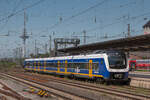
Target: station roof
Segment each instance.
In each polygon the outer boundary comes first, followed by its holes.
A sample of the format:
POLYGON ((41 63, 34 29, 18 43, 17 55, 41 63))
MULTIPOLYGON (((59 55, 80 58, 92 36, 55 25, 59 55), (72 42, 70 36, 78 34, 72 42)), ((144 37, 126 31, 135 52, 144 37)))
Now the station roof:
POLYGON ((148 21, 143 27, 143 28, 150 27, 150 21, 148 21))
POLYGON ((150 34, 146 34, 148 35, 141 35, 132 37, 122 38, 114 40, 112 40, 101 42, 94 43, 90 44, 82 45, 75 47, 71 47, 64 49, 58 49, 59 52, 74 53, 85 52, 89 51, 102 50, 110 50, 114 49, 116 50, 131 51, 139 51, 150 50, 150 34))

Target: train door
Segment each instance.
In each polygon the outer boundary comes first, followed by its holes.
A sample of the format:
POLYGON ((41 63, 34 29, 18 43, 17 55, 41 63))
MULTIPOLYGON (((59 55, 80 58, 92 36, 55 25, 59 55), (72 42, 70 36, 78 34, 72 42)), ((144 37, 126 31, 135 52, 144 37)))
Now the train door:
POLYGON ((46 64, 47 64, 45 60, 44 62, 44 73, 46 70, 46 64))
POLYGON ((36 70, 36 61, 34 61, 34 66, 33 64, 34 67, 35 72, 36 70))
POLYGON ((57 71, 60 72, 60 61, 57 62, 58 68, 57 66, 57 71))
POLYGON ((68 64, 66 59, 65 64, 65 73, 67 73, 67 64, 68 64))
POLYGON ((89 77, 92 77, 92 65, 93 61, 91 60, 89 60, 89 77))
POLYGON ((38 61, 38 71, 40 71, 40 61, 38 61))

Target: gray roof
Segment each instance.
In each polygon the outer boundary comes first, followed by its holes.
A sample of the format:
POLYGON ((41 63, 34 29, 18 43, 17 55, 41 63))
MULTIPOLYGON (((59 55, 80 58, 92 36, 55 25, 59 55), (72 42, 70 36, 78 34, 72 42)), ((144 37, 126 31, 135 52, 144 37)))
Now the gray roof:
POLYGON ((148 27, 150 27, 150 21, 148 21, 143 27, 143 28, 148 27))

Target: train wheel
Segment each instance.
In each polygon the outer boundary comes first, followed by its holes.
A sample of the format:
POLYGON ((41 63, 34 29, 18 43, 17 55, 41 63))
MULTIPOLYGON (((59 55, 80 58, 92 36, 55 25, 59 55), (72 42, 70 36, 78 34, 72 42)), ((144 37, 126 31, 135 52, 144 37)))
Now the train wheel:
POLYGON ((69 77, 70 79, 74 79, 74 75, 72 73, 69 77))
POLYGON ((97 82, 101 84, 105 84, 103 83, 105 82, 103 78, 97 78, 96 81, 97 82))
POLYGON ((105 83, 106 85, 110 85, 110 81, 106 81, 105 83))
POLYGON ((131 79, 132 78, 128 78, 128 81, 125 81, 124 84, 126 85, 130 85, 131 79))

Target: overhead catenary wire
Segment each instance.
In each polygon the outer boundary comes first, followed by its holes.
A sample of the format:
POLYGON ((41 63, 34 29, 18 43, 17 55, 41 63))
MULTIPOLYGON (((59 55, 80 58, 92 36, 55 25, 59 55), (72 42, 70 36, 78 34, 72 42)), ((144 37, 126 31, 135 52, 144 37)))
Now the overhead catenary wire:
MULTIPOLYGON (((85 31, 88 32, 94 31, 98 29, 102 29, 113 25, 119 23, 121 23, 121 19, 120 19, 116 21, 102 26, 98 26, 87 30, 85 31)), ((143 16, 148 15, 150 14, 150 12, 149 12, 135 16, 129 18, 133 20, 132 21, 143 16)), ((81 33, 82 31, 78 32, 76 33, 81 33)))
MULTIPOLYGON (((17 9, 19 7, 23 0, 20 0, 12 10, 10 14, 9 15, 13 14, 17 9)), ((6 20, 6 21, 2 27, 1 28, 0 32, 4 29, 9 21, 10 18, 8 17, 6 20)))
POLYGON ((36 2, 25 7, 15 12, 10 14, 7 16, 1 19, 0 18, 0 22, 1 22, 8 19, 9 18, 10 18, 16 15, 21 12, 23 12, 23 11, 33 7, 45 1, 46 0, 40 0, 36 2))
POLYGON ((48 29, 50 29, 54 28, 60 24, 64 23, 72 19, 85 13, 103 4, 107 1, 109 0, 104 0, 92 6, 87 8, 87 9, 81 11, 65 19, 53 25, 48 29))
MULTIPOLYGON (((48 29, 52 29, 58 26, 59 25, 71 20, 74 18, 79 16, 97 7, 103 4, 108 1, 110 0, 103 0, 103 1, 96 4, 90 7, 75 14, 65 19, 60 21, 60 22, 55 23, 55 24, 48 28, 45 28, 47 29, 40 32, 39 33, 47 31, 48 29)), ((118 6, 116 7, 111 7, 114 8, 122 8, 128 6, 132 4, 133 4, 137 3, 134 1, 132 1, 118 6)), ((82 22, 81 20, 80 22, 82 22)), ((73 24, 74 24, 74 23, 73 22, 73 24)))

